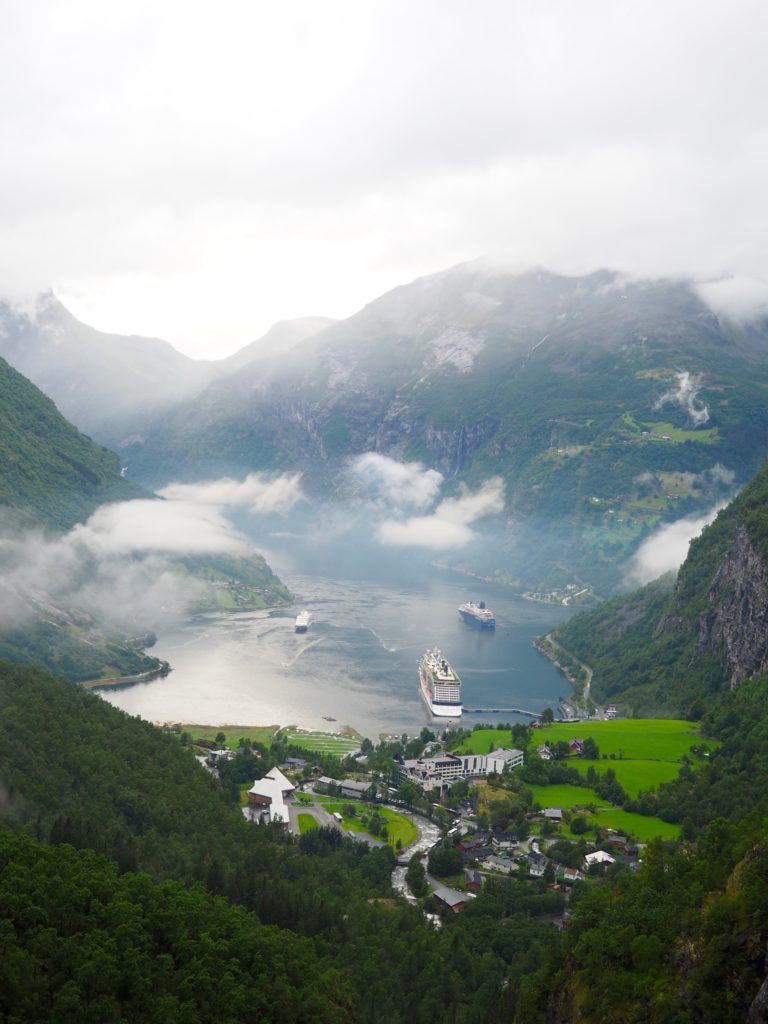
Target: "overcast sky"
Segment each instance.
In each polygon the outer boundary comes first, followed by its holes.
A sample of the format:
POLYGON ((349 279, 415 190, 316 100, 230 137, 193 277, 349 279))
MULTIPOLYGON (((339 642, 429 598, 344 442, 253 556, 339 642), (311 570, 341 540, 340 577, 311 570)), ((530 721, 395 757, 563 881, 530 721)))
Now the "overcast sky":
POLYGON ((104 330, 162 336, 192 356, 223 356, 261 335, 277 319, 311 314, 345 317, 395 284, 486 254, 519 269, 533 264, 576 273, 604 265, 643 275, 670 274, 736 278, 722 293, 762 301, 768 294, 768 61, 765 52, 768 6, 761 0, 577 0, 434 0, 245 2, 38 0, 4 5, 0 41, 0 293, 16 298, 49 285, 80 318, 104 330))

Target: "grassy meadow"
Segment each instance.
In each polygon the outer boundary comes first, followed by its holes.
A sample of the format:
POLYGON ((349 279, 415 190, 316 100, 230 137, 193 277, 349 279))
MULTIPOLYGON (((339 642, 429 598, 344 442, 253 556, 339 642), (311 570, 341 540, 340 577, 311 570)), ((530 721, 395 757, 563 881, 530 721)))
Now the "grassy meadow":
POLYGON ((631 813, 618 808, 606 806, 605 802, 594 790, 582 787, 566 785, 553 785, 549 786, 528 786, 534 794, 535 800, 543 807, 559 807, 565 810, 572 810, 584 808, 588 805, 594 805, 597 813, 583 812, 592 828, 611 828, 632 835, 640 842, 647 842, 656 837, 672 839, 679 837, 680 825, 663 822, 660 818, 631 813))

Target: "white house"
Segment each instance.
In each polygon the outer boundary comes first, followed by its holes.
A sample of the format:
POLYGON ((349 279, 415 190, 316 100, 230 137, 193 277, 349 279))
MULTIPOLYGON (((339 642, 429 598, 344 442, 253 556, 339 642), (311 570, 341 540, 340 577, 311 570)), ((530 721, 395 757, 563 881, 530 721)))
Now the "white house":
POLYGON ((257 820, 262 823, 281 822, 287 827, 289 820, 289 815, 287 805, 295 788, 291 782, 283 775, 279 768, 275 767, 263 778, 255 781, 253 786, 248 791, 248 801, 252 820, 257 820))

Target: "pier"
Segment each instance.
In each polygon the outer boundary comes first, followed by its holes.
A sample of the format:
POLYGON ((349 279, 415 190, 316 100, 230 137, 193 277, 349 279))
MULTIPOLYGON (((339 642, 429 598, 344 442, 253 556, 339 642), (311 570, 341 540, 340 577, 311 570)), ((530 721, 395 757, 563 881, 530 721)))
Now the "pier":
POLYGON ((471 708, 463 707, 463 714, 501 713, 508 714, 518 714, 537 719, 541 717, 541 713, 535 713, 525 709, 517 708, 471 708))

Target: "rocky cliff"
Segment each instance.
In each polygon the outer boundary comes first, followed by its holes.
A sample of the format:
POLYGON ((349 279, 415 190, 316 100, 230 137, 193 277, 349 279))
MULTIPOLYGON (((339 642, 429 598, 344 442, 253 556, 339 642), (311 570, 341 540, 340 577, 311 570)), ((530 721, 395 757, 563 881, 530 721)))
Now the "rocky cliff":
POLYGON ((731 687, 768 671, 768 566, 759 550, 751 540, 744 524, 739 522, 727 552, 715 574, 707 596, 707 610, 700 616, 697 643, 697 654, 709 652, 723 660, 731 687))

